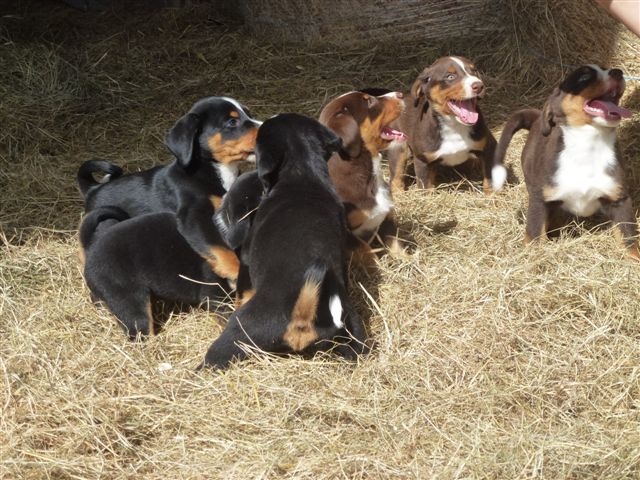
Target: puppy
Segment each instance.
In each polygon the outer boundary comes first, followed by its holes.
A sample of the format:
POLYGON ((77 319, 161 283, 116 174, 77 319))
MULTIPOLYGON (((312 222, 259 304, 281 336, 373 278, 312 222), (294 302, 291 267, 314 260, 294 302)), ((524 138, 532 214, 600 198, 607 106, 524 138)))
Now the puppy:
POLYGON ((364 326, 355 312, 347 294, 345 247, 347 231, 343 208, 329 177, 326 161, 341 147, 340 139, 331 131, 312 119, 294 114, 282 114, 265 121, 258 134, 257 149, 258 174, 265 192, 242 248, 247 253, 249 275, 255 291, 252 297, 232 314, 224 331, 209 349, 201 366, 225 367, 233 360, 247 357, 240 344, 252 345, 271 352, 310 354, 333 347, 342 356, 351 358, 366 351, 364 326))
POLYGON ((79 233, 84 261, 84 277, 94 299, 104 301, 132 340, 139 334, 145 336, 154 333, 154 321, 152 313, 152 305, 156 299, 188 305, 198 305, 207 300, 221 301, 226 297, 229 287, 226 281, 213 273, 205 260, 196 253, 177 230, 176 215, 169 213, 148 214, 129 219, 129 215, 117 206, 98 207, 87 214, 82 222, 79 233))
POLYGON ((585 65, 571 72, 551 94, 541 111, 530 109, 518 111, 506 123, 496 151, 496 162, 501 164, 513 134, 520 129, 530 130, 521 158, 529 199, 526 224, 526 242, 543 237, 567 223, 571 215, 588 217, 601 210, 616 226, 626 248, 632 257, 639 259, 636 220, 631 201, 624 183, 624 173, 620 164, 616 144, 616 128, 622 119, 631 116, 631 112, 617 105, 625 89, 622 70, 607 69, 594 65, 585 65))
POLYGON ((413 154, 417 187, 431 189, 436 186, 437 165, 454 167, 472 159, 481 159, 483 167, 483 189, 486 194, 491 192, 492 169, 496 189, 500 188, 506 178, 506 169, 501 165, 493 167, 494 153, 496 142, 485 122, 477 101, 484 96, 485 88, 473 63, 462 57, 442 57, 423 70, 412 85, 406 108, 396 125, 409 136, 406 144, 392 149, 389 153, 389 161, 392 190, 396 192, 405 189, 404 174, 409 154, 413 154))
POLYGON ((194 250, 207 260, 215 272, 220 276, 233 280, 237 277, 238 261, 234 254, 225 247, 219 233, 211 221, 215 208, 238 175, 238 163, 252 159, 259 122, 250 117, 243 106, 233 99, 225 97, 210 97, 199 100, 170 130, 164 142, 176 158, 171 164, 123 176, 120 168, 103 161, 92 160, 84 163, 80 168, 77 175, 79 186, 85 200, 86 212, 100 206, 112 205, 120 207, 130 216, 161 212, 176 213, 178 229, 194 250), (97 173, 107 174, 100 183, 93 176, 97 173))
POLYGON ((400 131, 390 127, 391 123, 398 119, 404 108, 403 94, 398 92, 382 93, 384 89, 370 89, 371 94, 366 91, 355 91, 344 94, 330 101, 321 111, 319 122, 331 129, 342 139, 343 147, 331 157, 328 164, 330 176, 346 209, 348 226, 351 232, 365 244, 370 244, 379 232, 386 246, 392 245, 396 241, 397 229, 394 216, 393 202, 388 185, 384 180, 380 167, 381 159, 380 152, 388 147, 393 142, 404 142, 406 136, 400 131))

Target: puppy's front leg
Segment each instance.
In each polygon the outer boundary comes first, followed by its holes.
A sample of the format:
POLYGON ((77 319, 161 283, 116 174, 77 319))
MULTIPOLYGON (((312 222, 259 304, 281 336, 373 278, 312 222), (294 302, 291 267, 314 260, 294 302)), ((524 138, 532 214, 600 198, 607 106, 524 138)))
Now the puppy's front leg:
POLYGON ((489 133, 485 147, 481 154, 481 157, 483 169, 483 191, 487 196, 493 192, 492 183, 492 175, 494 156, 496 145, 496 139, 489 133))
POLYGON ((217 275, 232 282, 237 280, 240 263, 235 253, 227 247, 211 218, 214 212, 213 205, 207 200, 202 200, 191 203, 183 201, 177 213, 177 228, 193 249, 206 260, 217 275))
POLYGON ((436 185, 437 164, 429 162, 425 159, 414 157, 414 163, 417 185, 419 188, 428 189, 434 189, 436 185))
POLYGON ((392 193, 396 193, 404 191, 405 187, 405 173, 409 155, 410 153, 409 147, 405 144, 392 148, 388 153, 388 158, 390 174, 390 184, 392 193))

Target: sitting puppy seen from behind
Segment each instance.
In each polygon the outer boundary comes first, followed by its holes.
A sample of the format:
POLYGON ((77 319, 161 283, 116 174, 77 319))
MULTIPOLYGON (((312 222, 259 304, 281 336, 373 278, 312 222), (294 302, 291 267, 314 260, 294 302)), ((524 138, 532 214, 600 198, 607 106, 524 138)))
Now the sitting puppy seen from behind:
POLYGON ((249 275, 255 292, 252 297, 232 314, 222 334, 210 347, 201 366, 226 367, 234 359, 240 360, 248 356, 242 344, 259 348, 269 352, 313 354, 318 351, 334 349, 338 354, 351 359, 367 350, 364 326, 354 310, 347 293, 345 250, 347 232, 343 206, 328 175, 327 160, 341 145, 340 139, 331 131, 312 119, 297 114, 281 114, 266 121, 259 130, 256 149, 258 174, 266 193, 256 212, 249 232, 241 248, 247 255, 249 275))
POLYGON ((543 237, 568 223, 571 216, 588 217, 601 210, 616 227, 631 257, 640 258, 638 253, 636 220, 631 201, 624 183, 624 175, 616 145, 616 128, 622 119, 630 116, 632 112, 617 105, 625 89, 622 70, 607 69, 594 65, 585 65, 571 72, 551 94, 542 110, 528 109, 518 111, 506 123, 496 153, 496 162, 502 163, 508 146, 514 133, 521 129, 530 130, 521 158, 529 199, 526 223, 526 242, 543 237))
POLYGON ((477 102, 484 96, 485 86, 472 62, 462 56, 441 57, 422 71, 413 84, 406 109, 396 125, 409 136, 406 145, 394 147, 389 153, 389 161, 392 189, 395 193, 405 189, 405 171, 409 155, 413 155, 417 187, 431 189, 435 187, 438 165, 454 167, 472 159, 480 159, 482 163, 483 189, 485 193, 491 193, 491 181, 493 169, 493 189, 500 189, 506 178, 506 169, 501 165, 493 166, 494 153, 496 142, 486 124, 477 102))
POLYGON ((85 216, 80 228, 80 239, 84 261, 84 277, 94 299, 103 301, 119 321, 132 340, 139 334, 145 336, 154 333, 153 303, 158 300, 187 305, 198 305, 208 300, 221 301, 227 298, 228 283, 211 271, 207 262, 194 251, 178 231, 175 215, 170 213, 147 214, 129 219, 129 215, 118 207, 108 206, 95 208, 85 216))
POLYGON ((381 152, 394 143, 403 143, 407 137, 402 132, 391 127, 392 122, 398 119, 404 108, 403 94, 398 92, 384 93, 382 89, 372 89, 370 94, 365 91, 355 91, 344 94, 330 101, 321 111, 319 122, 331 129, 342 139, 343 147, 331 157, 328 164, 330 176, 345 207, 349 229, 362 243, 363 249, 379 235, 385 245, 392 247, 397 246, 397 227, 395 222, 394 207, 389 188, 383 177, 381 169, 381 152), (382 93, 376 97, 375 93, 382 93))
POLYGON ((170 164, 123 176, 120 168, 105 161, 89 160, 81 166, 77 175, 79 186, 85 200, 86 212, 100 206, 112 205, 119 207, 132 217, 148 213, 169 212, 176 214, 178 229, 195 251, 208 261, 214 271, 219 275, 234 281, 237 275, 238 261, 234 254, 225 247, 218 231, 211 221, 215 208, 220 205, 221 199, 238 175, 239 163, 253 158, 256 135, 260 122, 251 118, 243 106, 233 99, 225 97, 208 97, 196 102, 186 114, 175 123, 166 136, 165 143, 176 159, 170 164), (94 174, 106 174, 102 182, 95 181, 94 174))

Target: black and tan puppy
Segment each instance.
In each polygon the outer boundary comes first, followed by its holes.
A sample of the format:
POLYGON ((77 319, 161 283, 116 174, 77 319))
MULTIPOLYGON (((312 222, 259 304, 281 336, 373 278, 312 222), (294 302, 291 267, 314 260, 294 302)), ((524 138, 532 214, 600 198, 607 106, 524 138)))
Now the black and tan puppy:
POLYGON ((80 189, 85 199, 86 211, 102 206, 111 205, 120 207, 131 217, 149 213, 171 212, 176 214, 178 229, 196 252, 206 259, 218 275, 234 281, 237 275, 238 259, 224 245, 218 231, 211 221, 215 208, 238 175, 239 163, 253 158, 256 135, 260 123, 249 116, 244 107, 235 100, 227 97, 210 97, 199 100, 170 130, 164 142, 176 158, 171 164, 123 176, 120 168, 103 161, 92 160, 84 163, 80 168, 77 176, 80 189), (105 173, 107 181, 99 182, 94 179, 94 174, 105 173))
POLYGON ((348 226, 352 233, 365 244, 370 244, 379 232, 386 245, 391 246, 396 240, 397 231, 392 199, 389 188, 383 177, 381 169, 381 152, 394 142, 404 142, 406 136, 401 132, 390 127, 391 123, 397 120, 404 108, 403 94, 398 92, 387 92, 382 89, 372 89, 368 91, 357 91, 349 92, 331 100, 321 111, 319 122, 331 129, 342 139, 343 148, 332 156, 328 163, 330 176, 346 209, 348 226))
POLYGON ((502 163, 513 133, 521 129, 530 130, 521 158, 529 199, 526 224, 526 241, 541 238, 565 225, 571 216, 588 217, 601 210, 616 227, 630 255, 638 259, 636 218, 625 184, 616 144, 616 128, 622 119, 630 116, 631 112, 617 105, 625 89, 622 70, 607 69, 594 65, 585 65, 571 72, 551 94, 541 111, 532 109, 518 111, 507 122, 496 151, 496 162, 502 163))
POLYGON ((484 96, 485 87, 474 64, 466 58, 452 56, 440 58, 422 71, 413 84, 405 111, 395 125, 409 137, 405 146, 397 146, 389 151, 389 161, 392 191, 402 191, 405 187, 405 170, 409 156, 413 155, 416 178, 418 187, 430 189, 436 187, 437 166, 455 167, 471 159, 480 159, 482 163, 483 189, 486 193, 491 192, 492 169, 495 182, 501 186, 506 178, 506 170, 501 165, 494 169, 493 163, 496 141, 487 127, 477 101, 484 96))
POLYGON ((347 294, 345 246, 347 232, 343 206, 329 177, 326 161, 341 145, 340 139, 331 131, 313 119, 293 114, 282 114, 267 120, 259 130, 256 148, 258 171, 265 193, 242 249, 248 253, 249 274, 255 290, 254 295, 231 316, 225 329, 209 349, 202 365, 224 368, 234 359, 243 359, 246 355, 242 343, 271 352, 308 354, 334 347, 336 352, 350 359, 366 350, 364 326, 354 310, 347 294))
POLYGON ((175 214, 169 213, 148 214, 132 218, 119 207, 107 206, 94 209, 86 215, 81 225, 79 234, 84 260, 84 272, 85 280, 95 300, 103 300, 133 340, 139 334, 146 336, 154 332, 154 319, 151 311, 155 300, 163 300, 177 304, 198 305, 207 300, 220 301, 227 297, 228 285, 225 280, 214 274, 205 260, 194 251, 178 231, 175 214))

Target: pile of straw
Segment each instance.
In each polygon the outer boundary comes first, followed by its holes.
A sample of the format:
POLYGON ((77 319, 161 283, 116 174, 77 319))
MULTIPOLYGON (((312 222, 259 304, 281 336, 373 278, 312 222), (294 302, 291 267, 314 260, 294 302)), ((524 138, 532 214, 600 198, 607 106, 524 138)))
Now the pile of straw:
MULTIPOLYGON (((519 182, 490 197, 481 195, 478 182, 452 177, 431 195, 412 188, 396 198, 398 220, 416 245, 410 255, 382 257, 378 275, 351 271, 352 295, 377 344, 373 354, 354 365, 324 354, 312 360, 257 355, 227 372, 193 372, 209 344, 223 330, 224 313, 195 310, 172 316, 158 335, 143 343, 129 343, 108 311, 91 305, 77 256, 77 227, 83 207, 73 179, 78 165, 87 158, 103 157, 133 170, 167 162, 169 156, 162 142, 166 130, 200 97, 215 94, 238 97, 260 119, 288 110, 316 116, 328 98, 353 88, 373 85, 405 90, 420 69, 441 55, 455 53, 473 58, 483 70, 489 90, 482 107, 496 136, 509 113, 524 106, 539 106, 570 64, 591 63, 622 66, 630 76, 640 76, 640 43, 590 3, 579 0, 491 2, 501 12, 510 12, 500 30, 473 41, 459 34, 436 42, 426 36, 401 42, 284 44, 249 34, 247 28, 229 22, 211 5, 159 11, 128 9, 89 14, 39 1, 3 3, 0 13, 0 347, 0 478, 160 478, 581 478, 637 478, 640 474, 640 267, 628 261, 611 231, 579 224, 557 241, 522 247, 526 188, 519 182)), ((635 205, 640 205, 640 115, 622 124, 618 135, 635 205)), ((519 179, 518 157, 526 136, 518 133, 507 158, 519 179)), ((623 104, 640 111, 638 83, 630 80, 623 104)))

